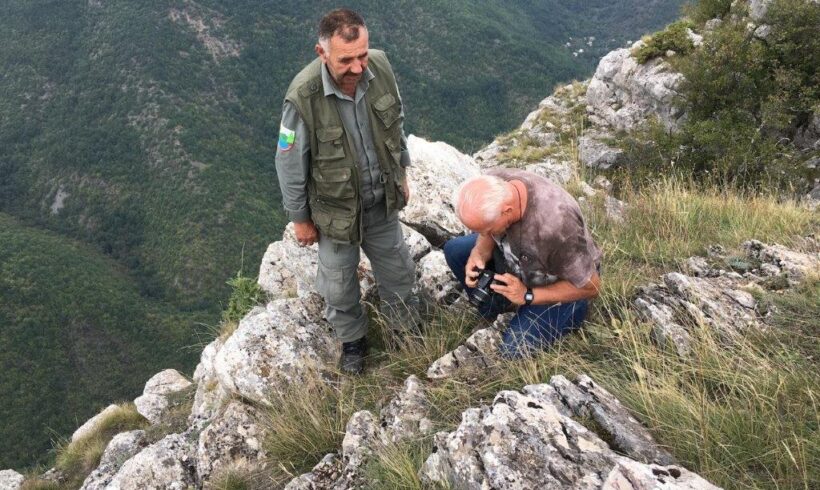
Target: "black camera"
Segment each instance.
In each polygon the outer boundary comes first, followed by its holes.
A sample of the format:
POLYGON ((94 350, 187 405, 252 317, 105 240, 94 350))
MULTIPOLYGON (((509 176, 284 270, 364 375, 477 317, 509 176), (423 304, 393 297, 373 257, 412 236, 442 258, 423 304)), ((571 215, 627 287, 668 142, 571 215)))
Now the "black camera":
POLYGON ((494 283, 499 283, 493 280, 496 274, 504 274, 506 271, 506 265, 503 254, 496 246, 493 252, 493 257, 491 262, 485 269, 478 269, 479 275, 476 286, 469 298, 470 303, 479 308, 491 302, 493 296, 497 294, 489 287, 494 283))
POLYGON ((480 269, 476 287, 474 289, 469 299, 474 306, 479 307, 490 302, 493 295, 497 294, 489 287, 494 281, 495 272, 487 269, 480 269))

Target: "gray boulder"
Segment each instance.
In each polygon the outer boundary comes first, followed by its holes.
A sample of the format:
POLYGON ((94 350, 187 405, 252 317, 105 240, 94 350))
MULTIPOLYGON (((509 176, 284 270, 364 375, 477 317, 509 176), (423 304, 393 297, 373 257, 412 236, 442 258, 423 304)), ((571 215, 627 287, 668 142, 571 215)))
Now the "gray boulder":
POLYGON ((81 490, 104 490, 112 480, 123 464, 126 461, 138 453, 149 444, 145 436, 145 432, 141 430, 135 430, 115 435, 108 444, 98 466, 84 481, 81 490))
POLYGON ((401 221, 423 234, 435 246, 440 246, 448 239, 454 236, 463 234, 466 230, 456 215, 451 201, 453 193, 462 182, 479 174, 479 168, 471 157, 461 153, 453 147, 441 142, 429 142, 411 135, 408 139, 408 145, 413 164, 406 170, 411 190, 411 200, 399 214, 401 221))
POLYGON ((641 489, 659 488, 682 489, 716 489, 709 482, 683 468, 676 466, 647 465, 616 454, 599 437, 565 415, 554 406, 552 397, 543 395, 543 390, 531 389, 529 395, 513 391, 501 391, 490 406, 468 409, 462 415, 462 422, 454 432, 436 434, 434 451, 428 458, 419 473, 424 485, 447 485, 453 488, 542 489, 614 489, 618 488, 641 489))
POLYGON ((683 79, 682 74, 671 71, 669 65, 660 59, 655 59, 641 65, 631 55, 631 49, 619 49, 609 53, 601 59, 587 90, 587 108, 592 120, 611 127, 617 131, 631 131, 642 125, 651 117, 656 117, 669 130, 676 130, 683 120, 685 114, 677 105, 679 95, 678 88, 683 79))
POLYGON ((255 408, 239 401, 232 401, 225 408, 199 435, 196 457, 197 472, 201 482, 206 482, 226 468, 241 467, 250 467, 259 468, 264 467, 266 455, 262 447, 263 435, 262 429, 259 423, 259 413, 255 408))
POLYGON ((141 490, 149 488, 181 490, 196 487, 195 464, 195 445, 180 434, 173 434, 144 449, 126 461, 108 485, 106 490, 141 490))
POLYGON ((323 372, 332 370, 338 357, 338 346, 330 332, 330 327, 324 322, 318 322, 311 318, 299 299, 282 299, 271 302, 267 308, 256 307, 242 319, 237 329, 215 356, 214 368, 220 384, 229 392, 260 404, 269 405, 269 395, 273 392, 280 392, 289 386, 299 382, 312 372, 323 372))
POLYGON ((197 366, 193 378, 196 385, 196 390, 188 422, 192 425, 201 421, 210 420, 230 397, 230 394, 220 383, 214 366, 216 355, 224 343, 222 339, 214 339, 202 352, 200 362, 197 366))
POLYGON ((120 407, 112 403, 99 413, 88 420, 73 433, 71 438, 71 442, 75 442, 97 432, 102 422, 107 418, 120 410, 120 407))
POLYGON ((439 303, 446 304, 452 303, 460 295, 460 286, 446 262, 443 252, 439 250, 434 250, 422 258, 418 263, 416 268, 417 280, 417 286, 420 292, 425 296, 434 300, 439 303))
POLYGON ((402 389, 388 404, 380 413, 380 438, 383 444, 395 443, 408 439, 414 438, 429 431, 432 423, 427 417, 430 407, 422 384, 416 376, 412 375, 406 379, 402 389))
POLYGON ((142 395, 134 400, 138 412, 153 424, 159 424, 170 406, 169 396, 187 389, 191 387, 192 383, 177 371, 173 369, 167 369, 153 376, 146 384, 142 395))
POLYGON ((22 486, 22 485, 25 478, 22 474, 10 469, 0 471, 0 490, 19 490, 22 486))

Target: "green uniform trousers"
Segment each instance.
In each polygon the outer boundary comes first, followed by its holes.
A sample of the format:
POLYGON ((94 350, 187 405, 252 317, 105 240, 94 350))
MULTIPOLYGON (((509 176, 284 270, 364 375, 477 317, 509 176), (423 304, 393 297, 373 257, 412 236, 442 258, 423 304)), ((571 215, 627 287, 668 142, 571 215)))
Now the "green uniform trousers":
MULTIPOLYGON (((333 327, 339 340, 343 342, 352 342, 365 336, 368 328, 368 318, 362 306, 358 274, 358 264, 360 260, 360 245, 334 242, 320 234, 316 286, 326 303, 326 317, 333 327)), ((387 215, 384 199, 381 202, 363 211, 362 220, 363 229, 361 246, 371 263, 377 284, 381 301, 389 305, 397 306, 409 300, 415 283, 415 267, 404 239, 396 210, 387 215)))

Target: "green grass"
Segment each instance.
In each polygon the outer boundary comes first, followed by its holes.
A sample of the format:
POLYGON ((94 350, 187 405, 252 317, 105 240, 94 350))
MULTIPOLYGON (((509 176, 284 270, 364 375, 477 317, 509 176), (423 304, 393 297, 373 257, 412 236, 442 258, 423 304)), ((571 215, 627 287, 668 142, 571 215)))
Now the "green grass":
MULTIPOLYGON (((820 346, 820 293, 817 278, 792 290, 756 292, 760 301, 772 312, 769 332, 751 335, 727 345, 702 326, 692 325, 693 356, 685 359, 652 343, 650 326, 637 319, 628 306, 636 285, 657 280, 659 273, 676 270, 681 261, 713 244, 723 244, 731 254, 740 255, 739 244, 749 238, 798 246, 801 235, 820 226, 816 215, 791 203, 760 195, 743 195, 669 181, 639 190, 629 190, 627 222, 617 226, 605 219, 601 202, 594 199, 586 213, 597 242, 605 251, 602 296, 596 300, 586 328, 530 359, 502 362, 492 368, 459 372, 457 377, 426 383, 434 430, 454 430, 466 408, 489 403, 501 389, 519 389, 527 384, 547 382, 552 375, 588 374, 622 401, 685 466, 724 488, 810 488, 820 477, 815 461, 820 459, 818 350, 820 346)), ((382 349, 384 330, 377 317, 372 335, 378 348, 364 377, 342 377, 330 384, 317 381, 277 399, 269 421, 271 432, 267 448, 275 464, 272 481, 282 483, 308 470, 328 452, 338 451, 348 417, 361 408, 375 411, 390 399, 409 373, 422 376, 431 362, 460 343, 479 322, 471 311, 453 312, 435 311, 423 337, 406 339, 393 350, 382 349)), ((431 435, 380 449, 367 464, 364 475, 390 488, 422 488, 416 472, 432 449, 431 435)))
POLYGON ((669 50, 673 51, 678 55, 686 55, 694 49, 694 44, 689 38, 686 30, 694 27, 694 24, 688 21, 678 21, 671 24, 662 30, 644 38, 644 44, 632 51, 632 54, 639 64, 643 64, 651 59, 664 56, 669 50))
POLYGON ((138 413, 135 406, 131 402, 118 405, 118 409, 100 420, 95 430, 84 437, 74 441, 64 440, 57 445, 55 467, 65 478, 64 484, 56 485, 30 477, 23 488, 43 490, 49 488, 55 488, 61 490, 76 489, 80 487, 85 479, 98 465, 107 445, 114 436, 119 433, 137 429, 144 429, 149 425, 147 420, 138 413))

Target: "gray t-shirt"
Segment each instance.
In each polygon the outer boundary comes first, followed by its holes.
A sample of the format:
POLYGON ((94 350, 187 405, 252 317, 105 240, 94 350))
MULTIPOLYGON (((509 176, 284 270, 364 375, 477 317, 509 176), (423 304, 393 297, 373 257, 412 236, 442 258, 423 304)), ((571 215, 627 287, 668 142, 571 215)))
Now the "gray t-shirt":
POLYGON ((486 171, 486 175, 494 175, 507 181, 518 180, 524 183, 528 193, 527 207, 521 220, 511 225, 503 237, 494 237, 498 246, 504 253, 509 272, 517 276, 529 287, 537 287, 551 284, 560 279, 569 281, 576 287, 581 288, 585 286, 599 267, 602 253, 593 241, 576 200, 561 187, 538 175, 518 169, 497 168, 486 171))

